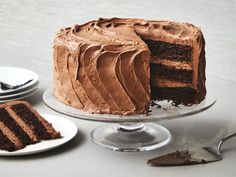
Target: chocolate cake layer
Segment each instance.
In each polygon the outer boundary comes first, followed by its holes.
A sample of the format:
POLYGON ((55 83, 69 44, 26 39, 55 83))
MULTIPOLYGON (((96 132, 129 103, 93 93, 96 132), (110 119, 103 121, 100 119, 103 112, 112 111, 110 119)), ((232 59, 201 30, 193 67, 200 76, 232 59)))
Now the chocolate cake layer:
POLYGON ((158 41, 148 40, 144 40, 148 47, 151 52, 151 54, 159 58, 164 58, 181 61, 186 61, 191 62, 192 60, 192 47, 188 45, 175 44, 167 43, 169 42, 158 41))
POLYGON ((150 63, 153 64, 159 64, 164 65, 169 67, 173 67, 177 69, 190 70, 194 70, 193 65, 193 63, 186 62, 180 61, 175 61, 167 59, 161 58, 163 59, 158 58, 154 56, 152 56, 151 59, 150 63))
POLYGON ((3 108, 0 108, 0 121, 12 131, 21 141, 24 147, 25 146, 33 143, 35 142, 30 139, 30 138, 18 124, 15 120, 11 118, 10 114, 3 108))
POLYGON ((40 121, 39 121, 37 117, 26 105, 22 104, 15 104, 17 105, 12 105, 12 110, 28 124, 31 125, 33 130, 37 135, 40 139, 50 139, 51 137, 51 136, 47 131, 40 121))
POLYGON ((18 148, 13 144, 15 143, 13 143, 8 139, 6 135, 5 136, 1 130, 0 131, 0 149, 2 150, 6 150, 10 152, 18 150, 18 148))
POLYGON ((188 87, 179 87, 174 88, 162 87, 164 88, 153 87, 152 90, 152 97, 157 100, 172 100, 174 104, 178 105, 179 104, 186 104, 184 105, 192 104, 195 102, 196 94, 196 90, 193 89, 188 87))
POLYGON ((191 83, 193 80, 193 71, 191 70, 176 69, 175 67, 169 67, 164 65, 156 64, 151 64, 150 66, 152 75, 151 78, 151 80, 153 76, 154 78, 156 74, 159 78, 164 78, 168 80, 179 81, 187 83, 191 83))

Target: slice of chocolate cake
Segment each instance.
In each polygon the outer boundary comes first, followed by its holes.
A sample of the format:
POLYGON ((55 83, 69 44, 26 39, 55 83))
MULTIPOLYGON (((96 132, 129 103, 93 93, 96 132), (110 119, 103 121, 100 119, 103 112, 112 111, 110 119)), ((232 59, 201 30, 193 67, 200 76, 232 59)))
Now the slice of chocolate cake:
POLYGON ((38 114, 36 110, 34 110, 30 104, 24 101, 15 101, 7 103, 0 105, 0 150, 15 151, 21 149, 28 145, 37 143, 41 140, 46 140, 59 138, 61 137, 60 133, 55 130, 51 124, 38 114))

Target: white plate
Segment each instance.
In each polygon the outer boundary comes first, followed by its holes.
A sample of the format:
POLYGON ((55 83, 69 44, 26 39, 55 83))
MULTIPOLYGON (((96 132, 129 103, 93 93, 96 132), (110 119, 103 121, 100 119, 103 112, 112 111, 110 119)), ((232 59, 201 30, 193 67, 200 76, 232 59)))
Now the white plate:
POLYGON ((36 88, 35 88, 31 91, 23 94, 11 97, 10 97, 3 99, 0 100, 0 103, 4 103, 10 101, 18 100, 21 99, 26 98, 34 94, 34 92, 35 94, 38 88, 37 86, 36 88))
POLYGON ((33 85, 37 82, 38 82, 38 75, 35 73, 27 69, 21 68, 4 66, 0 66, 0 81, 4 82, 11 85, 18 85, 27 82, 27 81, 32 79, 32 81, 25 85, 17 89, 11 90, 6 90, 4 91, 0 89, 0 95, 4 95, 9 94, 15 92, 19 92, 19 91, 27 88, 33 85))
POLYGON ((26 89, 19 91, 21 92, 16 92, 5 95, 0 95, 0 100, 4 99, 3 100, 13 97, 16 97, 21 95, 29 93, 37 89, 37 88, 39 84, 38 81, 35 85, 31 86, 26 89))
POLYGON ((5 150, 0 150, 0 156, 17 156, 33 154, 42 152, 50 150, 62 145, 66 143, 72 139, 76 135, 78 130, 76 125, 71 121, 65 118, 63 118, 59 116, 47 114, 41 114, 48 122, 52 123, 52 124, 56 131, 60 131, 62 136, 63 137, 58 139, 52 140, 45 140, 35 144, 26 146, 24 149, 18 150, 13 152, 3 151, 5 150))

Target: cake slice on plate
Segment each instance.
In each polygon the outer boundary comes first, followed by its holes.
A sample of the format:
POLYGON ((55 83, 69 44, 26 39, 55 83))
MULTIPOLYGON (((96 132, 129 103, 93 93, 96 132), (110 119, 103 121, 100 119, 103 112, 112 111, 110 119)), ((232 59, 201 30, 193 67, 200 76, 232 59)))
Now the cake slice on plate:
POLYGON ((50 123, 41 116, 39 114, 28 102, 22 101, 15 101, 7 103, 0 105, 0 150, 15 151, 21 149, 28 145, 37 143, 41 140, 47 140, 60 138, 61 136, 60 132, 57 132, 50 123))

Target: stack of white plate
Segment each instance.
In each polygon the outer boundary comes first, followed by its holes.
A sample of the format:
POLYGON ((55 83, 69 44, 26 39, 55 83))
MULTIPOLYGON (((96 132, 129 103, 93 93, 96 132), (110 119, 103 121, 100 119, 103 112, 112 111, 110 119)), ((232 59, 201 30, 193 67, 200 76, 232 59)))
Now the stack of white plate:
POLYGON ((26 83, 27 81, 31 81, 30 82, 16 89, 2 90, 0 87, 0 103, 2 103, 10 101, 22 99, 30 96, 35 93, 38 87, 39 83, 37 74, 29 70, 21 68, 4 66, 0 66, 0 81, 14 86, 16 85, 20 85, 26 83))

